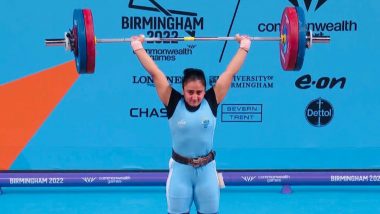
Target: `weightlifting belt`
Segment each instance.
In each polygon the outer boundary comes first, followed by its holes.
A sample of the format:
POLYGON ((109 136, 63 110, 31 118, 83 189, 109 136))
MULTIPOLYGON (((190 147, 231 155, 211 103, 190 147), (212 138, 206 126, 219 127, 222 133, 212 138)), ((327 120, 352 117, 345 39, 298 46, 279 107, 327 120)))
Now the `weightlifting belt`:
POLYGON ((180 155, 173 150, 172 151, 172 156, 173 160, 182 164, 190 165, 196 168, 206 165, 210 162, 214 160, 216 155, 216 152, 212 150, 212 151, 205 156, 203 156, 195 158, 190 158, 184 157, 180 155))

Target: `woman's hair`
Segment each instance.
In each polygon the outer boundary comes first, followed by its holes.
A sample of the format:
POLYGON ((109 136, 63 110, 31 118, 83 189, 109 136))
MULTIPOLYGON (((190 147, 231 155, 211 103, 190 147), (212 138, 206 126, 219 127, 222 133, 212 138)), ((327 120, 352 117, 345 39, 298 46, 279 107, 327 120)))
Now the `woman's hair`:
POLYGON ((185 83, 189 81, 191 81, 200 80, 205 87, 206 87, 206 82, 205 75, 203 71, 204 70, 193 68, 186 68, 183 73, 184 73, 182 83, 182 88, 184 88, 185 83))

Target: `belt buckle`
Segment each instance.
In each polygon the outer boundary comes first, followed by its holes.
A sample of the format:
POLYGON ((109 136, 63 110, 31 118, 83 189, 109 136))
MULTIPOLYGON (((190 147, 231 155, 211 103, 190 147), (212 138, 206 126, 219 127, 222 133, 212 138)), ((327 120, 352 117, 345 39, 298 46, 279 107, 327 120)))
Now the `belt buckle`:
POLYGON ((204 158, 202 157, 197 157, 199 158, 192 159, 191 165, 196 168, 202 166, 204 158))

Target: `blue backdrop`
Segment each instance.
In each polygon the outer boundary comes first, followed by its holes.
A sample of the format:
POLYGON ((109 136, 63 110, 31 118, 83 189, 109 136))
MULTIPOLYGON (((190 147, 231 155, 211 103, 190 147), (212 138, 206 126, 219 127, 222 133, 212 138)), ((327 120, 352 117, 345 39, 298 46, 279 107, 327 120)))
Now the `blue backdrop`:
MULTIPOLYGON (((275 42, 254 42, 245 64, 234 80, 232 87, 223 103, 218 109, 218 119, 215 138, 218 168, 372 168, 380 166, 379 99, 380 86, 376 83, 380 78, 377 63, 380 52, 377 27, 379 23, 380 2, 372 0, 357 1, 349 0, 332 0, 328 1, 311 1, 309 6, 303 0, 297 3, 304 9, 309 28, 316 32, 331 36, 331 43, 327 45, 316 44, 306 52, 304 66, 300 72, 282 72, 279 56, 279 44, 275 42), (315 125, 312 121, 320 121, 321 125, 315 125)), ((129 44, 97 44, 95 75, 81 75, 75 83, 31 139, 13 164, 11 169, 88 169, 167 168, 167 162, 170 157, 171 143, 165 109, 156 95, 155 89, 147 74, 133 54, 129 44)), ((256 36, 278 36, 280 19, 284 7, 296 5, 297 1, 277 0, 260 1, 234 0, 220 2, 216 0, 183 2, 174 0, 158 1, 80 1, 68 0, 63 3, 40 1, 7 1, 0 7, 2 35, 2 53, 0 57, 0 83, 3 87, 10 82, 71 60, 73 55, 57 47, 45 47, 43 39, 62 37, 64 32, 72 27, 72 13, 75 8, 91 8, 94 18, 96 38, 128 37, 139 34, 150 36, 226 36, 238 33, 256 36), (163 27, 156 24, 159 19, 168 21, 163 27)), ((220 42, 191 42, 174 44, 144 44, 146 48, 171 81, 174 88, 181 90, 180 77, 184 68, 191 67, 201 68, 206 72, 209 87, 226 66, 238 47, 236 42, 220 42)))

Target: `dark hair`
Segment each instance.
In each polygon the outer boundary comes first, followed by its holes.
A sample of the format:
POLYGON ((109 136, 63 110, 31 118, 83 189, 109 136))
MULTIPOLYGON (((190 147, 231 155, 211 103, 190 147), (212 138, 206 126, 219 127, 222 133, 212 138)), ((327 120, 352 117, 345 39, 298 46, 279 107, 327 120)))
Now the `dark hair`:
POLYGON ((184 68, 182 83, 182 88, 184 88, 184 84, 189 81, 191 81, 200 80, 205 87, 206 87, 206 82, 205 75, 203 71, 203 70, 195 68, 186 68, 185 70, 184 68))

